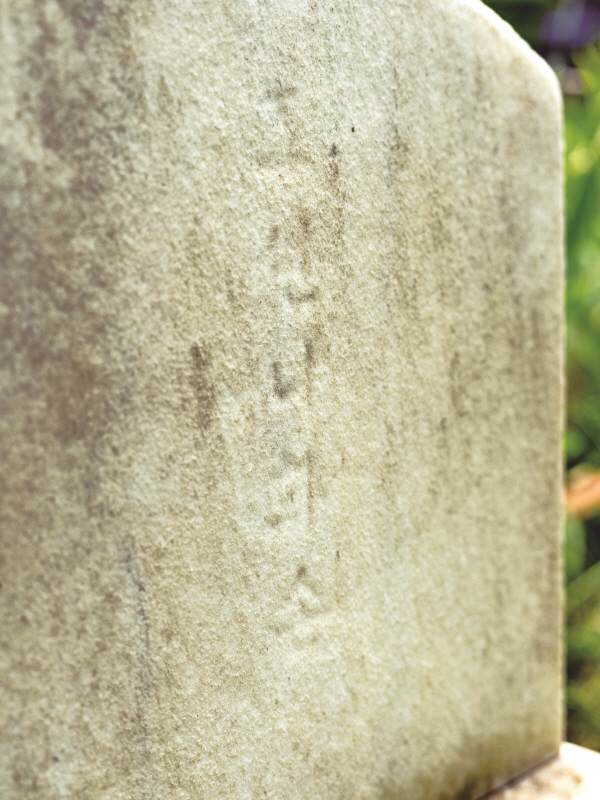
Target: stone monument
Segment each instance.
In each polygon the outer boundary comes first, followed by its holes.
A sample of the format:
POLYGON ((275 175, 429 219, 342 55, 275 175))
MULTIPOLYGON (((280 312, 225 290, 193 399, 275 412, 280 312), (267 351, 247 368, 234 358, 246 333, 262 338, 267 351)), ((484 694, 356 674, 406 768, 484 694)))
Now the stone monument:
POLYGON ((476 0, 280 0, 1 0, 0 115, 1 396, 2 641, 0 783, 5 800, 260 800, 473 800, 557 753, 561 737, 560 557, 562 264, 560 96, 550 69, 507 26, 476 0))

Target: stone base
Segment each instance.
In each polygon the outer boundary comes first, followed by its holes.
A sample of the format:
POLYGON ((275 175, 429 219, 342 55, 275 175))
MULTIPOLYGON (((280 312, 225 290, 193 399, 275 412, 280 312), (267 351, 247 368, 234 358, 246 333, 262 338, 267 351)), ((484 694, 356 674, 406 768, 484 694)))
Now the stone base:
POLYGON ((600 754, 570 743, 563 743, 560 750, 560 755, 528 774, 523 778, 496 792, 489 796, 489 800, 600 800, 600 754))

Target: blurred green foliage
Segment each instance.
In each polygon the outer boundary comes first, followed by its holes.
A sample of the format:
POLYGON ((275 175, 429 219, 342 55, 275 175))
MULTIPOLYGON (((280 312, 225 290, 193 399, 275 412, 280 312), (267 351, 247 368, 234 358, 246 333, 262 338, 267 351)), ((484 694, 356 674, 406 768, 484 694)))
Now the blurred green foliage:
MULTIPOLYGON (((567 428, 565 438, 566 470, 572 476, 579 472, 600 470, 600 51, 597 43, 576 52, 547 53, 539 39, 540 22, 544 15, 558 5, 548 0, 490 0, 489 5, 516 28, 519 33, 557 66, 565 89, 574 93, 565 95, 565 173, 567 274, 566 291, 567 335, 567 428), (567 72, 578 79, 568 85, 564 78, 567 72)), ((567 739, 600 751, 600 517, 596 506, 579 516, 569 515, 566 522, 565 543, 565 574, 567 605, 566 649, 567 653, 567 739)))
POLYGON ((565 98, 565 165, 566 169, 567 267, 566 306, 568 325, 568 426, 566 440, 567 463, 570 468, 581 462, 600 469, 600 54, 596 48, 590 48, 574 57, 583 80, 584 94, 565 98))
POLYGON ((548 0, 490 0, 487 4, 514 27, 528 42, 534 46, 538 43, 538 33, 541 22, 546 12, 556 7, 556 3, 548 0))
MULTIPOLYGON (((572 56, 582 78, 582 95, 565 97, 565 152, 567 239, 567 265, 566 306, 568 327, 567 344, 568 414, 565 446, 567 469, 600 468, 600 54, 595 46, 572 56)), ((600 750, 600 521, 597 515, 585 521, 570 516, 567 521, 565 548, 565 564, 567 584, 567 689, 568 737, 578 743, 600 750)))

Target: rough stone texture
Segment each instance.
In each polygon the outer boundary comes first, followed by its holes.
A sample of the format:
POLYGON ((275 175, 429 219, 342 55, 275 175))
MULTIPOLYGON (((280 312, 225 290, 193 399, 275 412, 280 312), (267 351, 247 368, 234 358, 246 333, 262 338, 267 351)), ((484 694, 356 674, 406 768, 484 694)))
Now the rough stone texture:
POLYGON ((551 73, 509 28, 473 0, 348 0, 336 4, 273 0, 1 0, 1 364, 2 672, 0 782, 5 800, 110 799, 434 800, 476 797, 556 752, 560 738, 559 550, 561 286, 560 101, 551 73))
POLYGON ((569 743, 563 743, 560 750, 560 757, 553 759, 518 782, 490 796, 489 800, 598 800, 600 796, 600 754, 569 743))

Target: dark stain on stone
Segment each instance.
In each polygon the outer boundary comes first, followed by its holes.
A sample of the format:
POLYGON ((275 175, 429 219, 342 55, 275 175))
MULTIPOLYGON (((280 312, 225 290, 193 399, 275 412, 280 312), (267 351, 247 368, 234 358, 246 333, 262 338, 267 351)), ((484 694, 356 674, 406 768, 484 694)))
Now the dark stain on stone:
POLYGON ((306 567, 304 565, 300 565, 297 570, 296 577, 299 582, 303 580, 306 577, 307 571, 306 567))
POLYGON ((289 301, 292 305, 297 305, 317 300, 319 293, 317 287, 312 287, 304 291, 302 291, 292 287, 288 287, 286 294, 289 301))
POLYGON ((277 244, 279 237, 279 226, 273 225, 269 231, 268 240, 268 247, 273 248, 277 244))
POLYGON ((283 463, 287 466, 289 466, 295 469, 299 468, 303 462, 303 458, 296 455, 291 449, 284 448, 282 451, 281 456, 283 463))
POLYGON ((339 175, 339 164, 337 159, 338 153, 338 148, 335 143, 331 145, 329 155, 332 160, 331 164, 331 168, 334 180, 338 179, 339 175))
POLYGON ((26 760, 26 756, 22 755, 16 760, 13 768, 11 774, 13 785, 21 790, 37 794, 39 790, 38 777, 30 767, 26 760))
POLYGON ((192 361, 192 372, 191 381, 197 403, 197 418, 199 427, 203 430, 207 429, 211 422, 215 404, 215 386, 209 379, 209 372, 212 360, 210 351, 196 343, 189 348, 192 361))
POLYGON ((315 473, 316 461, 314 453, 309 449, 306 453, 306 468, 307 484, 308 506, 309 525, 313 524, 312 523, 314 508, 314 502, 316 498, 315 473))
POLYGON ((99 406, 102 396, 100 389, 102 381, 99 367, 84 360, 66 360, 61 364, 48 372, 55 378, 57 423, 56 432, 57 437, 66 444, 85 439, 92 429, 97 418, 105 416, 99 406))
POLYGON ((32 125, 44 148, 39 158, 14 150, 2 155, 0 215, 3 273, 3 300, 10 309, 0 326, 3 365, 20 376, 14 390, 21 403, 31 401, 31 428, 39 435, 51 435, 66 445, 82 441, 87 454, 81 456, 81 484, 90 503, 96 495, 97 473, 109 443, 108 434, 124 419, 130 391, 133 358, 121 336, 117 274, 123 269, 121 230, 129 222, 128 211, 119 218, 109 194, 133 179, 129 146, 144 112, 141 66, 136 61, 130 28, 132 7, 140 4, 121 0, 62 0, 54 7, 46 3, 32 4, 29 45, 25 47, 13 82, 20 114, 32 125), (78 51, 81 36, 85 37, 86 47, 78 51), (90 248, 77 245, 89 241, 90 248))
POLYGON ((104 0, 58 0, 58 3, 64 14, 71 20, 75 30, 77 43, 80 48, 84 45, 90 30, 97 24, 98 20, 105 12, 105 5, 104 0))
POLYGON ((129 712, 130 721, 137 733, 135 754, 139 769, 144 769, 144 793, 139 796, 146 798, 153 798, 158 796, 150 746, 151 738, 148 722, 148 715, 155 687, 151 641, 151 625, 147 607, 147 590, 141 575, 141 567, 134 538, 128 536, 123 545, 123 559, 128 586, 127 594, 133 611, 131 622, 131 653, 133 661, 133 702, 129 712))
POLYGON ((307 330, 307 335, 304 341, 304 349, 308 384, 311 389, 313 375, 312 373, 317 363, 321 363, 327 361, 329 357, 331 346, 323 330, 323 325, 319 322, 313 322, 307 330))
MULTIPOLYGON (((181 122, 180 118, 182 106, 182 102, 177 93, 173 94, 169 82, 162 73, 156 82, 154 97, 155 108, 158 114, 157 124, 160 120, 171 136, 176 136, 181 126, 181 122)), ((161 181, 159 186, 165 188, 167 184, 161 181)))
POLYGON ((279 77, 267 88, 267 95, 268 99, 278 102, 284 101, 290 97, 294 96, 297 92, 297 87, 289 84, 285 84, 279 77))
POLYGON ((128 129, 127 120, 145 113, 144 81, 132 41, 130 30, 131 5, 123 2, 111 2, 107 8, 102 0, 60 0, 60 7, 66 19, 70 22, 78 49, 84 53, 86 64, 82 66, 71 57, 62 27, 54 25, 46 14, 41 3, 38 13, 38 37, 26 64, 32 80, 40 86, 32 109, 38 119, 44 145, 78 167, 76 182, 82 177, 81 170, 94 162, 88 182, 104 189, 111 178, 116 156, 122 157, 126 154, 125 139, 128 129), (102 52, 102 59, 98 60, 98 52, 102 52))
POLYGON ((291 393, 295 391, 296 386, 293 380, 284 376, 281 362, 274 362, 272 366, 273 379, 274 383, 274 392, 277 397, 281 399, 286 399, 291 393))
POLYGON ((469 413, 468 410, 468 400, 466 396, 466 380, 467 378, 459 352, 455 352, 452 357, 450 365, 450 395, 451 403, 457 417, 467 417, 469 413))
POLYGON ((395 178, 399 172, 403 171, 407 166, 410 150, 408 143, 402 137, 398 129, 397 125, 393 125, 392 132, 391 142, 389 150, 388 163, 388 169, 391 181, 395 178))
POLYGON ((148 697, 152 689, 152 667, 150 649, 150 624, 146 608, 146 586, 141 577, 139 564, 134 540, 129 536, 124 547, 123 559, 132 592, 132 598, 135 611, 135 639, 137 643, 138 671, 138 685, 137 690, 144 698, 148 697))
POLYGON ((311 223, 311 217, 309 212, 306 208, 301 208, 298 216, 300 224, 303 239, 306 240, 310 239, 312 234, 311 223))
POLYGON ((309 339, 304 342, 305 348, 305 357, 308 369, 310 370, 314 368, 315 360, 315 349, 313 339, 309 339))
MULTIPOLYGON (((134 552, 133 545, 127 544, 125 548, 124 560, 127 572, 132 580, 135 587, 138 592, 145 592, 146 589, 145 585, 139 576, 139 574, 136 561, 134 559, 134 552)), ((145 622, 148 622, 144 611, 142 615, 145 622)))

